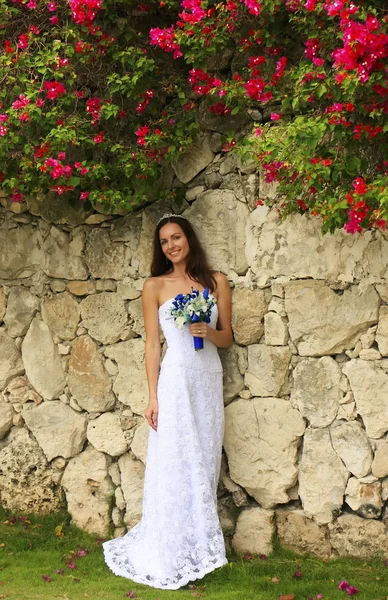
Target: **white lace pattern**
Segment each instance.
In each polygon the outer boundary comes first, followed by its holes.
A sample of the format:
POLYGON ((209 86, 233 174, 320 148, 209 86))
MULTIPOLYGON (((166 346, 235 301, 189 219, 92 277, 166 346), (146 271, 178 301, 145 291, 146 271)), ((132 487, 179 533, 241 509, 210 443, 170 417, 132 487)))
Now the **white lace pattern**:
MULTIPOLYGON (((168 314, 171 298, 159 307, 159 319, 168 347, 161 366, 157 391, 159 407, 158 432, 150 430, 144 488, 142 521, 122 537, 103 543, 106 563, 115 574, 155 588, 175 590, 227 563, 224 542, 217 512, 216 490, 220 468, 224 422, 222 368, 216 346, 205 338, 203 351, 194 352, 193 338, 186 326, 180 331, 168 314)), ((217 305, 213 305, 210 326, 215 328, 218 316, 217 305)))

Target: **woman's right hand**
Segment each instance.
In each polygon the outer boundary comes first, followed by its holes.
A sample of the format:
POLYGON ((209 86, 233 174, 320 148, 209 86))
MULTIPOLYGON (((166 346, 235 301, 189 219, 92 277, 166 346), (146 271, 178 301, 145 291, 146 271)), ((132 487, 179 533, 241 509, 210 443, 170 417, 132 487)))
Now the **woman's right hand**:
POLYGON ((157 430, 158 412, 158 404, 157 400, 150 400, 148 405, 145 411, 144 415, 148 422, 151 428, 152 427, 156 432, 157 430))

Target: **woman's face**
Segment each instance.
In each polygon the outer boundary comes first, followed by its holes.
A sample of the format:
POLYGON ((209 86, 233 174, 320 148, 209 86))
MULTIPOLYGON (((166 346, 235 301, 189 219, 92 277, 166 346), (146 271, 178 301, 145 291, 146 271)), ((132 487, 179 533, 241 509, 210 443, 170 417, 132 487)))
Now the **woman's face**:
POLYGON ((181 227, 175 223, 167 223, 159 230, 159 238, 162 250, 165 255, 173 264, 177 264, 188 257, 190 250, 188 241, 181 227))

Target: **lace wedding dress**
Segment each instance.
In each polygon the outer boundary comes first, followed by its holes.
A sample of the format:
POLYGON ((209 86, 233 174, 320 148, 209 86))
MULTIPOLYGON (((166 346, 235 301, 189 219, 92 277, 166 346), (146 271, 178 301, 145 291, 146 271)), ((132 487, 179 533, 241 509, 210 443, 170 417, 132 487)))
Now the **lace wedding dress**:
MULTIPOLYGON (((157 433, 150 428, 144 487, 142 520, 122 537, 103 543, 105 562, 115 574, 155 588, 175 590, 226 563, 224 542, 217 512, 216 491, 220 468, 224 421, 222 377, 222 368, 216 346, 205 338, 203 350, 195 352, 192 338, 187 325, 180 331, 168 312, 173 299, 169 300, 159 307, 159 319, 168 347, 161 365, 157 390, 159 409, 157 433)), ((212 307, 210 326, 215 328, 218 316, 217 304, 212 307)))

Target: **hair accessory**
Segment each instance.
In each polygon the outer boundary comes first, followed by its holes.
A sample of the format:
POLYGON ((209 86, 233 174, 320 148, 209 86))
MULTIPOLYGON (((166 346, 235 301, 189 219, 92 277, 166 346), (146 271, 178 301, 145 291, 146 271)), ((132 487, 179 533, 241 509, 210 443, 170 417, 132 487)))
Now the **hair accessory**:
POLYGON ((156 225, 158 225, 163 219, 172 217, 176 217, 181 218, 187 220, 188 220, 185 216, 177 214, 171 213, 166 213, 159 219, 156 225))

